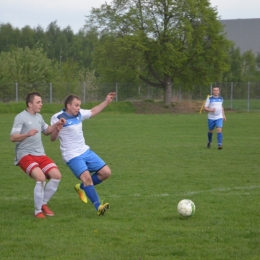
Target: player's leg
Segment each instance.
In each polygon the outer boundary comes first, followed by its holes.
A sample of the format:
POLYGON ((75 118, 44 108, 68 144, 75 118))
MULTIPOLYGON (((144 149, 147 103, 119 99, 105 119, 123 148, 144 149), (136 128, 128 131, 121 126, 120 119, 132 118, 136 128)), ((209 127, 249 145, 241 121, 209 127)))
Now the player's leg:
POLYGON ((40 156, 38 160, 39 162, 40 167, 46 176, 47 177, 48 181, 44 188, 44 192, 42 206, 42 210, 45 215, 50 216, 54 216, 54 214, 52 210, 47 205, 50 200, 56 192, 58 188, 61 178, 61 174, 57 166, 49 157, 45 156, 40 156))
MULTIPOLYGON (((110 169, 102 159, 95 153, 91 150, 89 150, 89 151, 87 154, 87 161, 88 168, 90 172, 96 172, 90 177, 92 177, 92 181, 94 185, 100 184, 103 181, 110 177, 111 173, 111 171, 110 169)), ((101 216, 103 216, 105 212, 109 209, 110 206, 109 203, 104 203, 104 205, 103 202, 97 207, 99 208, 96 207, 98 211, 98 215, 101 216)))
POLYGON ((31 178, 35 180, 34 195, 34 205, 35 211, 34 213, 36 218, 45 218, 45 216, 42 212, 43 188, 44 190, 45 180, 46 180, 45 175, 39 167, 39 164, 35 161, 33 156, 29 155, 26 156, 25 156, 19 161, 19 165, 24 172, 28 174, 31 178))
POLYGON ((45 218, 43 217, 42 206, 44 193, 45 181, 45 175, 39 167, 35 167, 31 172, 30 175, 36 182, 36 184, 34 190, 34 201, 35 213, 35 217, 40 218, 45 218))
POLYGON ((223 119, 221 119, 223 118, 219 119, 216 121, 217 137, 218 145, 218 149, 221 150, 223 148, 222 143, 223 135, 222 135, 223 119))
POLYGON ((215 120, 209 119, 208 120, 208 134, 207 132, 208 136, 208 140, 207 147, 209 148, 211 147, 213 132, 215 125, 215 120))
POLYGON ((85 191, 86 196, 87 196, 98 212, 98 215, 104 215, 105 211, 110 208, 108 203, 102 204, 101 203, 99 197, 93 184, 90 172, 87 170, 88 171, 84 171, 79 177, 82 182, 80 185, 80 189, 85 191))
MULTIPOLYGON (((89 170, 85 162, 84 154, 73 158, 73 159, 67 162, 67 165, 75 176, 76 178, 80 180, 80 177, 83 174, 83 178, 85 175, 85 180, 87 175, 82 173, 89 170)), ((80 184, 76 184, 75 187, 74 187, 78 194, 81 201, 85 203, 88 203, 87 196, 84 189, 83 190, 84 184, 82 183, 80 184)), ((85 181, 87 183, 90 185, 93 185, 90 173, 88 173, 88 177, 85 181)))
MULTIPOLYGON (((105 166, 105 162, 100 159, 95 153, 89 150, 83 154, 70 160, 67 164, 70 168, 76 177, 82 181, 82 183, 75 186, 75 188, 79 195, 81 200, 86 203, 88 197, 97 210, 99 215, 103 215, 105 211, 109 208, 108 203, 104 208, 104 205, 100 205, 100 200, 98 195, 95 189, 93 180, 90 172, 97 172, 105 166), (100 211, 101 207, 103 209, 100 211)), ((99 183, 103 180, 96 179, 95 184, 99 183)))
POLYGON ((100 200, 98 195, 93 184, 90 172, 87 170, 83 172, 79 177, 82 182, 80 185, 80 189, 84 191, 86 195, 92 203, 96 209, 97 211, 100 204, 100 200))
POLYGON ((111 169, 106 165, 100 169, 93 174, 92 175, 92 180, 94 185, 100 184, 101 182, 105 180, 111 176, 111 169))
POLYGON ((86 163, 88 167, 88 169, 92 174, 92 179, 93 185, 96 185, 101 183, 105 180, 111 176, 111 169, 106 164, 96 153, 89 149, 86 155, 86 163))

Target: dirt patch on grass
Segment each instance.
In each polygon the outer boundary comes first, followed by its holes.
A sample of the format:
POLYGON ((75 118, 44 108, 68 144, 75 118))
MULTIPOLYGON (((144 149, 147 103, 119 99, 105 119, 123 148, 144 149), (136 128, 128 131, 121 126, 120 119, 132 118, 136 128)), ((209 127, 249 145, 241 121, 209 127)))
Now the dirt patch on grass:
POLYGON ((171 113, 198 113, 200 110, 203 103, 203 101, 180 101, 172 103, 170 106, 166 106, 163 102, 145 101, 134 101, 136 102, 131 102, 135 108, 137 114, 150 114, 171 113))

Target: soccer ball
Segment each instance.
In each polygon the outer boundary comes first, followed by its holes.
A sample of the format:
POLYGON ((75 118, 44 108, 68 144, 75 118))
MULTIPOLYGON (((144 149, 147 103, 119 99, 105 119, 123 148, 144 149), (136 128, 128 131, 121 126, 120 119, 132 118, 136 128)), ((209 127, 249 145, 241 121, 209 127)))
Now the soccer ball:
POLYGON ((178 204, 177 209, 179 214, 183 217, 188 217, 194 214, 195 212, 195 205, 191 200, 187 199, 185 199, 181 200, 178 204))

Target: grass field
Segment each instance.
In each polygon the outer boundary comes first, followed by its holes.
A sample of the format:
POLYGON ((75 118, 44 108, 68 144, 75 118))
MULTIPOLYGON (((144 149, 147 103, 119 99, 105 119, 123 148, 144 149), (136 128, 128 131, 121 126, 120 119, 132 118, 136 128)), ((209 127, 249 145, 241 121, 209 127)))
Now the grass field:
MULTIPOLYGON (((216 134, 214 134, 212 147, 207 150, 207 123, 206 114, 184 114, 138 115, 131 113, 119 113, 105 112, 92 119, 84 122, 84 129, 86 141, 96 153, 102 157, 112 169, 112 176, 96 188, 101 198, 110 203, 111 209, 102 217, 98 217, 93 205, 81 203, 73 187, 78 182, 62 161, 59 151, 59 142, 51 143, 48 137, 43 137, 46 152, 59 165, 63 178, 57 192, 49 204, 56 216, 41 220, 33 218, 33 196, 34 182, 30 179, 17 167, 13 166, 14 144, 9 141, 9 135, 15 114, 0 114, 1 126, 0 138, 1 146, 1 170, 0 179, 1 185, 0 210, 1 214, 0 259, 57 259, 118 260, 191 259, 228 259, 260 259, 260 208, 259 141, 260 113, 227 113, 227 120, 223 129, 223 150, 217 150, 216 134), (189 218, 181 218, 177 212, 177 205, 180 200, 185 198, 193 200, 196 206, 196 214, 189 218)), ((49 122, 51 114, 44 114, 45 121, 49 122)))

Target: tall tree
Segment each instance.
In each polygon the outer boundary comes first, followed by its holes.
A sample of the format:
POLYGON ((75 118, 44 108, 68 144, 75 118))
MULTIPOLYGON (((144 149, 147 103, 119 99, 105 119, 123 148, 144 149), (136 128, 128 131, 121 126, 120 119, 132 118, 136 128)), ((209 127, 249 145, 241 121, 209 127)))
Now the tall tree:
POLYGON ((233 45, 229 52, 228 61, 227 61, 229 65, 229 69, 223 73, 223 81, 226 82, 241 82, 242 80, 242 57, 239 48, 234 48, 233 45))
POLYGON ((25 48, 17 48, 10 52, 4 52, 0 53, 0 81, 4 83, 7 82, 15 82, 26 83, 30 84, 40 82, 49 82, 53 79, 54 73, 58 71, 55 65, 46 55, 41 48, 37 48, 31 49, 27 47, 25 48))
POLYGON ((246 82, 251 81, 251 82, 257 80, 257 62, 256 58, 251 50, 244 53, 243 52, 242 59, 242 80, 246 82))
POLYGON ((20 36, 21 34, 19 29, 17 28, 15 28, 9 23, 5 24, 0 24, 0 52, 3 51, 7 51, 11 50, 14 46, 17 47, 19 47, 20 41, 20 36))
POLYGON ((99 31, 100 35, 105 35, 109 36, 104 41, 96 50, 98 58, 99 69, 101 68, 104 74, 114 73, 119 77, 125 72, 133 76, 135 75, 145 82, 152 86, 164 89, 164 101, 168 106, 172 100, 172 91, 174 83, 181 82, 205 82, 216 81, 221 75, 226 68, 225 58, 226 58, 229 42, 225 37, 222 26, 218 20, 217 9, 210 6, 209 0, 114 0, 109 4, 105 4, 98 8, 93 8, 91 14, 87 17, 86 24, 86 28, 94 28, 99 31))

